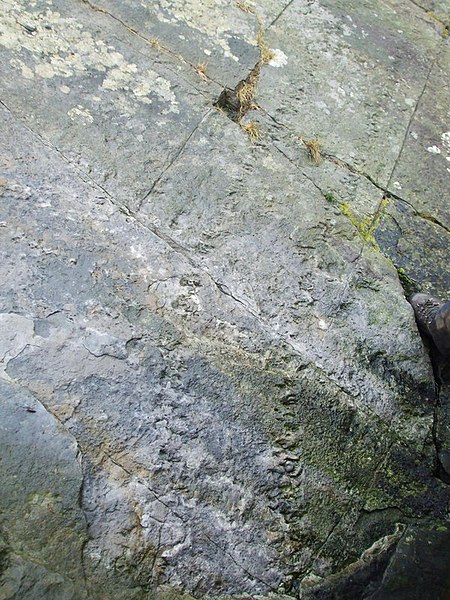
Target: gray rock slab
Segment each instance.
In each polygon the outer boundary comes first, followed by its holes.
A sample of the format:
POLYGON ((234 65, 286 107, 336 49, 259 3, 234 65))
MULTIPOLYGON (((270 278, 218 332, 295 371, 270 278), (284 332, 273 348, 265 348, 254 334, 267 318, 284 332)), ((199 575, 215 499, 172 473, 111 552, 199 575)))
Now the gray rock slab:
POLYGON ((225 86, 234 88, 237 83, 246 77, 259 58, 259 53, 256 40, 258 29, 257 16, 261 19, 262 27, 267 26, 277 18, 290 0, 275 3, 265 0, 255 5, 251 3, 223 1, 205 4, 190 0, 164 1, 155 4, 149 0, 139 3, 128 1, 105 0, 101 2, 93 2, 89 4, 106 11, 146 38, 156 41, 174 57, 189 62, 192 66, 203 65, 205 69, 204 75, 225 86))
MULTIPOLYGON (((437 468, 447 426, 436 406, 432 370, 386 244, 386 257, 361 235, 361 223, 382 208, 386 220, 407 205, 414 215, 401 231, 412 240, 420 222, 439 227, 399 196, 386 207, 380 202, 416 104, 425 85, 431 57, 442 51, 441 23, 407 3, 348 4, 263 3, 258 9, 277 60, 263 68, 259 89, 261 109, 246 116, 260 122, 266 137, 253 144, 241 126, 211 106, 222 87, 195 72, 196 55, 211 48, 211 69, 223 70, 227 86, 252 60, 255 15, 227 3, 202 12, 198 3, 178 2, 136 5, 110 2, 96 6, 65 1, 24 5, 8 0, 0 27, 2 94, 0 150, 1 237, 0 372, 3 381, 38 401, 56 427, 55 444, 64 441, 79 449, 78 485, 64 486, 68 514, 61 531, 76 549, 69 559, 47 540, 47 530, 14 529, 14 546, 2 537, 3 583, 9 593, 95 599, 164 600, 187 597, 280 600, 299 596, 307 583, 328 582, 388 540, 393 551, 399 524, 445 521, 450 493, 437 468), (314 125, 315 106, 300 114, 296 87, 305 64, 316 87, 322 73, 337 72, 358 92, 353 104, 360 121, 331 95, 336 134, 321 165, 315 166, 295 139, 298 120, 314 125), (371 114, 381 134, 372 148, 362 134, 371 114), (47 548, 44 565, 18 551, 21 547, 47 548), (297 120, 282 120, 278 111, 283 97, 297 120), (392 149, 386 152, 380 141, 392 130, 392 149), (306 47, 304 60, 287 50, 306 47), (381 105, 364 101, 379 94, 381 105), (360 171, 370 170, 383 186, 360 171), (355 165, 334 161, 334 153, 355 165)), ((415 268, 421 284, 438 279, 429 262, 415 268)), ((17 495, 17 514, 26 514, 27 503, 17 495)), ((8 494, 18 494, 14 482, 7 481, 8 494)), ((50 443, 48 460, 60 456, 50 443)), ((10 472, 23 463, 12 457, 10 472)))
POLYGON ((395 200, 388 205, 375 234, 378 243, 383 251, 406 276, 405 286, 409 292, 421 291, 433 294, 438 297, 447 298, 450 292, 450 278, 447 266, 447 259, 450 246, 450 237, 448 231, 428 216, 420 216, 415 208, 408 203, 400 200, 395 200))
POLYGON ((448 115, 448 107, 450 103, 450 87, 447 82, 450 68, 450 45, 447 40, 432 64, 426 88, 417 106, 416 111, 408 129, 404 145, 395 166, 391 180, 397 181, 397 193, 408 201, 416 211, 418 216, 427 219, 443 228, 442 238, 447 240, 446 244, 449 248, 450 219, 448 186, 450 179, 450 129, 448 115))
MULTIPOLYGON (((6 167, 3 173, 3 278, 22 272, 21 286, 11 287, 2 300, 3 312, 25 315, 9 325, 21 329, 20 345, 10 334, 4 374, 32 391, 63 422, 83 452, 84 478, 82 502, 89 528, 89 539, 84 549, 84 569, 94 597, 98 588, 111 597, 141 598, 160 583, 195 590, 200 594, 260 593, 292 587, 323 545, 323 558, 314 566, 324 576, 349 553, 360 551, 391 530, 398 515, 379 511, 382 516, 361 525, 359 511, 389 507, 393 501, 414 515, 430 510, 429 495, 433 486, 433 512, 438 516, 447 491, 430 477, 434 451, 427 443, 432 408, 426 406, 428 369, 394 273, 383 266, 382 277, 391 277, 399 300, 396 314, 404 316, 410 352, 400 367, 424 396, 401 401, 408 380, 374 360, 372 372, 350 347, 349 333, 345 334, 350 368, 364 370, 357 377, 367 388, 363 398, 351 393, 352 376, 329 360, 315 313, 309 323, 304 311, 303 342, 275 321, 278 312, 289 325, 292 312, 275 303, 273 317, 255 300, 273 281, 265 262, 282 267, 276 256, 287 256, 288 249, 276 248, 259 262, 250 261, 251 246, 242 246, 246 261, 239 262, 231 251, 238 238, 251 240, 251 230, 274 239, 276 232, 264 216, 269 207, 276 227, 302 227, 297 239, 316 240, 317 220, 339 220, 339 231, 347 231, 349 248, 354 242, 352 231, 290 163, 258 148, 252 151, 245 136, 237 139, 234 162, 223 150, 223 138, 233 144, 235 125, 220 115, 211 118, 192 140, 201 147, 207 133, 209 162, 230 160, 230 174, 240 186, 240 211, 208 216, 208 227, 221 245, 224 226, 233 267, 212 259, 214 246, 198 251, 201 209, 202 187, 192 201, 191 241, 163 221, 156 200, 169 178, 175 186, 177 169, 184 173, 184 161, 172 168, 138 217, 125 216, 98 188, 84 183, 60 156, 4 112, 2 152, 6 167), (317 214, 307 214, 306 202, 293 213, 294 200, 277 195, 267 199, 266 181, 270 172, 274 184, 278 168, 280 178, 292 177, 292 189, 302 189, 317 202, 317 214), (126 342, 127 356, 94 355, 84 344, 93 330, 126 342), (384 384, 399 390, 395 408, 384 384), (324 546, 332 529, 342 542, 324 546), (386 460, 390 469, 387 477, 376 468, 386 460), (423 462, 420 472, 413 463, 418 451, 423 462), (27 327, 23 318, 33 318, 35 328, 27 327), (386 368, 394 375, 387 385, 386 368), (408 447, 395 449, 396 439, 408 447)), ((312 262, 310 270, 319 291, 321 278, 333 285, 322 263, 312 262)), ((322 302, 304 289, 306 307, 322 302)), ((328 244, 338 254, 340 246, 330 233, 328 244)), ((373 268, 379 257, 369 253, 366 264, 373 268)), ((167 205, 166 219, 173 220, 174 205, 167 205)), ((374 300, 373 284, 361 288, 374 300)), ((400 351, 391 340, 392 358, 400 351)))
POLYGON ((44 1, 25 7, 19 3, 8 0, 5 4, 1 27, 2 70, 0 75, 3 81, 2 102, 44 139, 55 146, 64 157, 116 198, 117 202, 131 206, 138 204, 164 170, 178 154, 200 121, 211 108, 210 88, 215 84, 206 84, 193 70, 185 68, 140 37, 131 35, 122 24, 91 8, 86 4, 61 1, 50 6, 44 1), (32 33, 21 22, 34 24, 32 33))
POLYGON ((314 3, 300 1, 291 3, 281 16, 266 33, 269 47, 281 49, 286 56, 283 65, 276 69, 263 69, 256 100, 270 115, 306 139, 317 137, 326 152, 350 163, 359 170, 369 174, 382 185, 387 186, 397 157, 402 146, 406 129, 427 81, 430 63, 440 50, 442 25, 438 24, 421 9, 411 2, 397 1, 393 3, 327 2, 314 3))
POLYGON ((87 598, 84 580, 82 556, 83 546, 87 538, 86 523, 79 501, 82 484, 82 476, 77 445, 74 439, 27 389, 0 380, 0 393, 1 494, 0 501, 2 567, 0 577, 1 598, 28 599, 61 598, 73 600, 87 598))

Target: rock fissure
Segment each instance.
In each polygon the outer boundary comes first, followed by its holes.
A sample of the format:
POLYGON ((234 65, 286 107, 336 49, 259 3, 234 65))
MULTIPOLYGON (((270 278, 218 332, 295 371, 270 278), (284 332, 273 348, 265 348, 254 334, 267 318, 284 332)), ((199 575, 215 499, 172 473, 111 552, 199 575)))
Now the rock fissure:
POLYGON ((186 147, 204 121, 210 114, 212 109, 208 109, 196 125, 188 135, 182 144, 178 149, 174 155, 169 161, 167 165, 163 168, 159 176, 155 180, 148 191, 144 195, 137 205, 135 212, 139 212, 143 204, 152 193, 164 176, 176 162, 181 156, 186 147))
POLYGON ((397 158, 394 162, 390 175, 387 181, 387 188, 389 188, 404 150, 413 121, 417 113, 428 86, 432 72, 439 58, 443 44, 442 39, 437 46, 435 54, 431 60, 430 65, 426 74, 424 83, 415 103, 414 108, 409 119, 397 158))
POLYGON ((441 447, 441 441, 438 434, 438 425, 440 416, 441 402, 441 384, 436 379, 436 394, 433 412, 432 437, 435 450, 435 454, 436 466, 434 475, 446 485, 450 485, 450 475, 445 468, 440 457, 441 447))
POLYGON ((276 24, 276 23, 282 16, 285 12, 287 10, 288 10, 295 0, 289 0, 289 1, 282 9, 278 14, 270 23, 267 29, 269 29, 276 24))
MULTIPOLYGON (((119 598, 284 598, 383 597, 400 562, 413 565, 401 584, 416 592, 414 555, 416 540, 430 546, 418 529, 432 530, 436 551, 419 574, 425 579, 430 563, 434 574, 425 594, 447 576, 436 572, 449 489, 435 474, 448 465, 446 390, 435 405, 431 372, 392 264, 403 282, 444 298, 448 285, 443 268, 449 236, 444 197, 448 135, 446 118, 449 48, 438 39, 443 27, 406 0, 376 5, 335 2, 226 2, 102 0, 39 0, 25 6, 17 0, 6 0, 5 18, 0 22, 0 69, 4 82, 0 115, 2 278, 0 356, 12 348, 0 408, 7 449, 2 455, 2 526, 16 546, 36 552, 40 565, 12 555, 0 584, 11 584, 27 600, 38 594, 72 598, 74 581, 82 599, 119 598), (411 525, 393 561, 387 549, 398 521, 411 525), (227 117, 211 107, 227 85, 232 89, 227 117), (35 391, 57 415, 62 426, 28 396, 35 391)), ((416 0, 439 11, 443 0, 416 0)))
POLYGON ((223 549, 218 542, 213 539, 205 532, 203 534, 206 539, 214 546, 218 548, 223 554, 228 556, 232 561, 237 566, 252 579, 262 584, 269 590, 273 592, 277 592, 277 589, 272 586, 265 581, 260 578, 256 576, 252 573, 236 560, 234 556, 228 551, 223 549))
MULTIPOLYGON (((93 3, 89 0, 78 0, 94 11, 104 14, 118 23, 126 29, 130 33, 136 36, 156 50, 190 67, 194 72, 198 72, 198 67, 184 58, 182 55, 168 48, 166 45, 162 44, 158 38, 148 38, 136 29, 128 24, 118 16, 106 9, 93 3)), ((210 77, 207 73, 202 73, 202 77, 221 86, 224 85, 210 77)))

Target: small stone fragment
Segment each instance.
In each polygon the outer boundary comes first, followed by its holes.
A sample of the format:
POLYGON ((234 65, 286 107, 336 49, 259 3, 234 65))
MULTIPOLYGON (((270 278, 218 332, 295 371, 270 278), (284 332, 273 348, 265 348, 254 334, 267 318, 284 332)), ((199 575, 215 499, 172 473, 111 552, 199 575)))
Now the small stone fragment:
POLYGON ((106 355, 121 359, 127 358, 128 354, 126 348, 126 341, 115 337, 108 334, 99 332, 95 330, 90 329, 83 343, 86 349, 92 354, 97 357, 100 357, 106 355))

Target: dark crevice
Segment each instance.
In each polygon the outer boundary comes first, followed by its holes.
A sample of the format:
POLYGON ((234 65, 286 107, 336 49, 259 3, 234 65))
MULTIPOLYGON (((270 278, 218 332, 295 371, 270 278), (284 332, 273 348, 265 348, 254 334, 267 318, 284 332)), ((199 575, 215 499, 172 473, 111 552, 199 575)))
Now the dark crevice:
POLYGON ((261 71, 262 63, 260 59, 251 70, 247 77, 239 82, 234 89, 226 87, 222 91, 214 106, 221 110, 233 121, 238 123, 247 112, 253 108, 256 108, 254 101, 255 94, 261 71))
POLYGON ((438 479, 447 485, 450 485, 450 477, 443 465, 440 457, 441 447, 441 443, 438 434, 438 428, 439 414, 441 406, 441 384, 438 378, 437 380, 435 366, 433 363, 432 353, 430 353, 436 385, 435 399, 433 411, 432 437, 435 450, 435 461, 436 459, 435 470, 433 475, 438 479))
POLYGON ((270 28, 274 25, 275 25, 277 21, 281 18, 285 11, 291 6, 294 1, 295 0, 290 0, 282 9, 279 13, 272 21, 269 25, 268 28, 270 28))
POLYGON ((381 578, 379 578, 375 588, 371 591, 370 596, 365 596, 362 600, 369 600, 373 597, 382 589, 384 584, 386 580, 386 575, 387 575, 394 560, 396 556, 396 550, 401 541, 405 538, 409 530, 408 524, 404 529, 396 543, 390 548, 391 552, 387 554, 388 559, 384 566, 381 574, 381 578))
POLYGON ((83 515, 86 527, 86 537, 82 540, 81 544, 80 553, 80 561, 82 573, 83 581, 85 586, 88 593, 90 592, 90 587, 89 582, 86 571, 85 560, 86 547, 90 540, 89 532, 89 528, 88 521, 86 517, 86 513, 84 509, 83 501, 85 478, 83 464, 83 456, 81 451, 79 447, 77 439, 76 441, 78 448, 78 452, 80 468, 81 472, 81 481, 78 493, 77 503, 80 510, 83 515))
MULTIPOLYGON (((416 317, 418 329, 424 345, 428 352, 433 373, 435 394, 434 393, 433 415, 433 419, 431 432, 433 445, 435 450, 435 467, 432 475, 447 485, 450 485, 450 475, 443 465, 440 456, 442 444, 438 432, 438 426, 441 409, 441 392, 450 383, 448 375, 448 358, 442 355, 434 343, 431 336, 424 328, 416 317)), ((406 296, 409 302, 411 296, 410 287, 401 280, 406 296)))
POLYGON ((144 195, 137 204, 136 211, 137 213, 139 211, 145 201, 151 194, 155 188, 161 180, 167 171, 171 168, 181 155, 189 142, 204 121, 210 113, 212 109, 209 109, 202 117, 193 129, 188 135, 185 140, 176 152, 174 156, 170 159, 169 163, 165 166, 159 176, 155 180, 148 191, 144 195))

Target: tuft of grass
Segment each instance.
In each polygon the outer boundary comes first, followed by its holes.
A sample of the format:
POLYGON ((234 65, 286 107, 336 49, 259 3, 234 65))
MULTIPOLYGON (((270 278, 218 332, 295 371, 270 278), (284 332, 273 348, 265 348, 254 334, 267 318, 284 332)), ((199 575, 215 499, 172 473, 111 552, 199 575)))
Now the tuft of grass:
POLYGON ((396 268, 399 280, 405 292, 408 296, 419 288, 417 282, 412 279, 406 272, 404 268, 398 267, 394 264, 395 269, 396 268))
POLYGON ((236 94, 241 106, 247 108, 252 104, 255 94, 255 85, 246 81, 242 85, 237 91, 236 94))
POLYGON ((263 27, 261 17, 257 16, 258 29, 257 31, 256 40, 260 53, 260 60, 262 64, 268 64, 275 56, 273 51, 267 44, 264 38, 263 27))
POLYGON ((313 162, 318 165, 321 161, 322 156, 321 152, 320 141, 316 138, 307 139, 301 138, 301 140, 305 146, 313 162))
POLYGON ((236 96, 240 107, 239 111, 241 117, 251 110, 257 107, 254 101, 255 95, 260 73, 260 64, 258 63, 253 69, 247 78, 236 87, 236 96))
POLYGON ((161 50, 162 48, 161 44, 158 38, 154 37, 149 39, 149 42, 152 47, 156 49, 161 50))
POLYGON ((260 127, 258 123, 254 121, 251 121, 245 124, 241 123, 240 124, 241 129, 246 132, 250 139, 254 143, 262 139, 262 133, 260 127))
POLYGON ((326 192, 324 195, 325 200, 331 204, 335 205, 337 204, 337 200, 332 192, 326 192))
POLYGON ((205 81, 208 81, 207 70, 207 64, 205 63, 198 63, 195 68, 195 70, 200 77, 205 81))
POLYGON ((236 1, 236 6, 241 10, 246 13, 251 14, 255 14, 255 9, 251 6, 239 0, 236 1))

